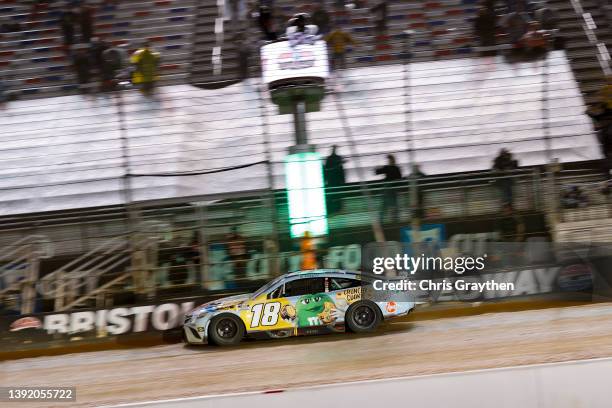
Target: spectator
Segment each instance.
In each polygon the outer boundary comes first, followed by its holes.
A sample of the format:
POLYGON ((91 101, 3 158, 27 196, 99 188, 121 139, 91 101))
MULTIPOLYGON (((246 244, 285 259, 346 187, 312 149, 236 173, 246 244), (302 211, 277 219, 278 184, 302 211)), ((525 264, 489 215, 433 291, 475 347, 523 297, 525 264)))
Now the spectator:
POLYGON ((531 21, 528 26, 528 30, 522 38, 522 42, 524 50, 527 56, 536 58, 546 54, 548 46, 548 35, 545 31, 540 29, 540 24, 536 21, 531 21))
POLYGON ((311 21, 314 25, 318 26, 318 32, 322 34, 326 34, 329 32, 330 18, 329 14, 325 8, 324 3, 316 6, 316 8, 312 15, 311 21))
POLYGON ((106 48, 102 54, 102 68, 101 72, 102 86, 103 91, 109 91, 115 89, 116 84, 121 72, 125 67, 127 59, 127 53, 121 46, 114 46, 116 47, 106 48))
POLYGON ((131 60, 132 63, 135 67, 132 77, 133 83, 141 86, 141 91, 146 95, 152 94, 155 84, 158 79, 158 70, 160 57, 159 54, 151 49, 149 41, 146 41, 143 47, 138 50, 132 55, 131 60))
POLYGON ((325 37, 325 39, 331 47, 331 54, 332 70, 346 69, 346 53, 348 44, 355 44, 354 39, 339 26, 325 37))
POLYGON ((80 86, 79 87, 80 90, 85 93, 89 91, 89 85, 91 81, 91 65, 90 56, 87 49, 81 46, 75 46, 75 49, 73 53, 73 66, 75 70, 77 76, 77 80, 80 86))
POLYGON ((266 40, 270 41, 274 41, 278 38, 274 28, 274 20, 272 10, 271 8, 265 5, 260 5, 259 10, 258 16, 258 20, 259 26, 266 40))
POLYGON ((300 244, 300 250, 302 258, 301 263, 301 270, 313 270, 317 268, 316 245, 309 231, 306 231, 301 239, 300 244))
POLYGON ((75 14, 72 10, 66 10, 61 17, 60 24, 63 36, 63 41, 65 46, 70 46, 74 44, 75 24, 76 21, 75 14))
POLYGON ((395 157, 390 154, 386 156, 388 161, 387 165, 378 168, 374 171, 378 175, 383 175, 386 177, 382 180, 386 183, 383 188, 383 202, 381 207, 380 216, 381 223, 384 223, 386 213, 391 210, 391 221, 397 223, 398 219, 397 182, 402 179, 401 171, 396 164, 395 157))
POLYGON ((607 179, 609 177, 612 166, 612 109, 608 108, 605 98, 602 95, 602 103, 591 105, 587 111, 587 113, 594 121, 594 125, 600 144, 603 156, 602 169, 607 179))
POLYGON ((239 234, 236 226, 233 226, 230 233, 227 235, 226 240, 228 249, 229 257, 233 265, 233 270, 235 279, 240 280, 246 277, 246 269, 248 258, 246 243, 244 237, 239 234))
POLYGON ((331 214, 341 211, 342 207, 342 198, 340 190, 345 184, 345 171, 343 166, 344 160, 341 156, 337 154, 337 145, 333 145, 331 153, 326 159, 324 166, 324 172, 326 192, 327 212, 331 214))
MULTIPOLYGON (((474 31, 479 40, 481 47, 494 47, 496 43, 497 17, 494 10, 483 7, 479 11, 477 16, 474 21, 474 31)), ((485 50, 482 55, 496 55, 496 50, 485 50)))
POLYGON ((501 26, 502 25, 508 37, 508 41, 515 46, 515 48, 520 50, 522 46, 521 42, 524 36, 528 30, 528 20, 525 15, 514 12, 508 14, 503 17, 501 26))
POLYGON ((93 8, 85 4, 81 5, 78 19, 80 24, 81 34, 81 42, 88 43, 90 42, 94 35, 94 21, 93 15, 94 13, 93 8))
POLYGON ((497 174, 498 178, 496 181, 502 197, 502 206, 510 205, 512 208, 513 202, 513 188, 514 180, 511 175, 512 171, 518 169, 518 163, 507 149, 503 148, 494 160, 493 169, 497 174))
POLYGON ((104 51, 109 48, 107 43, 103 41, 96 37, 93 37, 91 43, 89 50, 92 66, 95 70, 99 76, 102 81, 103 79, 104 62, 103 55, 104 51))

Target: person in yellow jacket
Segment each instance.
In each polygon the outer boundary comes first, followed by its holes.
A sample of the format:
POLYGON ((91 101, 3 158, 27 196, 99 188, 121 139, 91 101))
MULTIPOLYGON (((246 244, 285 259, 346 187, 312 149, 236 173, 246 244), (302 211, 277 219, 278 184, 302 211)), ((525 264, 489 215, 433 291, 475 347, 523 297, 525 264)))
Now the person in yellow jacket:
POLYGON ((159 79, 158 72, 160 54, 151 49, 149 41, 147 41, 142 48, 138 49, 131 57, 131 63, 136 67, 132 75, 132 82, 137 85, 141 86, 142 93, 151 94, 154 88, 155 82, 159 79))
POLYGON ((347 45, 354 45, 355 41, 347 32, 343 31, 341 27, 337 27, 331 32, 325 36, 325 40, 329 45, 331 49, 331 55, 332 69, 335 70, 346 68, 346 59, 347 45))

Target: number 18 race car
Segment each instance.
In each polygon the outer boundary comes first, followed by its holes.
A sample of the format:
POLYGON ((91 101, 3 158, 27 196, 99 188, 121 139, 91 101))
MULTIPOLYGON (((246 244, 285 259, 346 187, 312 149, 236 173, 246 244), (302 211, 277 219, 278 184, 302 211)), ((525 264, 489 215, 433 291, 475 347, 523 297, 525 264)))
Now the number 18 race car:
POLYGON ((183 330, 184 341, 189 344, 200 344, 211 343, 222 346, 238 344, 244 337, 269 337, 274 338, 348 331, 355 332, 369 332, 375 330, 382 320, 408 314, 414 307, 414 302, 408 293, 401 293, 388 298, 380 294, 372 295, 373 291, 372 283, 380 277, 353 272, 334 270, 317 270, 290 273, 274 279, 253 293, 223 298, 198 306, 186 315, 183 330))

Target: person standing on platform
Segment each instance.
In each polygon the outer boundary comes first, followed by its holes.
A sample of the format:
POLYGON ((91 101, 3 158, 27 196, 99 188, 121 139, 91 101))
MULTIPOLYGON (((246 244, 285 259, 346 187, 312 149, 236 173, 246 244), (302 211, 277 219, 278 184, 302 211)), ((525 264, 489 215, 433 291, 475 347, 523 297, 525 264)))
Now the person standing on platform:
POLYGON ((494 48, 496 44, 497 17, 494 10, 483 7, 479 11, 474 21, 474 31, 479 40, 480 46, 486 49, 480 53, 484 56, 491 56, 497 54, 494 48))
POLYGON ((350 44, 354 45, 355 43, 354 39, 347 32, 343 31, 341 27, 338 26, 330 33, 325 36, 325 40, 329 45, 331 49, 331 65, 333 70, 346 69, 346 58, 347 46, 350 44))
POLYGON ((84 45, 75 45, 73 52, 73 67, 76 73, 78 84, 79 82, 79 88, 81 92, 86 93, 90 92, 91 74, 91 60, 90 56, 89 51, 84 45))
POLYGON ((141 91, 146 95, 151 95, 158 79, 158 71, 160 56, 159 54, 151 49, 149 41, 146 41, 143 47, 135 52, 131 57, 131 61, 135 68, 132 79, 133 83, 141 86, 141 91))
POLYGON ((376 175, 385 175, 383 180, 385 184, 383 188, 383 200, 380 213, 380 219, 381 223, 384 223, 386 213, 390 211, 391 213, 391 222, 397 222, 399 218, 397 191, 398 186, 397 181, 402 180, 401 170, 396 164, 396 158, 391 154, 387 155, 388 164, 387 165, 380 167, 375 170, 376 175))
POLYGON ((513 190, 514 180, 511 173, 518 168, 518 162, 507 149, 504 148, 500 150, 498 156, 494 159, 493 166, 493 170, 497 173, 498 177, 496 181, 502 197, 502 207, 508 206, 513 207, 513 190))
POLYGON ((324 172, 326 192, 326 196, 327 210, 328 214, 333 214, 342 210, 342 195, 340 190, 345 184, 345 171, 343 166, 344 160, 341 156, 337 154, 337 145, 333 145, 331 153, 326 159, 324 166, 324 172))

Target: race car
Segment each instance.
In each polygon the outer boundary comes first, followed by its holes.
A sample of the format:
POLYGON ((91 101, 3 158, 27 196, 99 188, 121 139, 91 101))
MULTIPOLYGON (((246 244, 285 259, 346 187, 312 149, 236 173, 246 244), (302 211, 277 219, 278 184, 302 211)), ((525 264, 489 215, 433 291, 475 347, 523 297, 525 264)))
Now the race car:
POLYGON ((245 337, 260 337, 281 338, 293 336, 349 331, 358 333, 374 331, 383 319, 405 315, 412 311, 415 304, 409 293, 382 293, 373 289, 373 282, 382 278, 362 273, 328 269, 296 272, 283 275, 271 281, 253 293, 222 298, 197 307, 184 316, 183 339, 187 344, 203 344, 210 343, 221 346, 236 345, 245 337))

